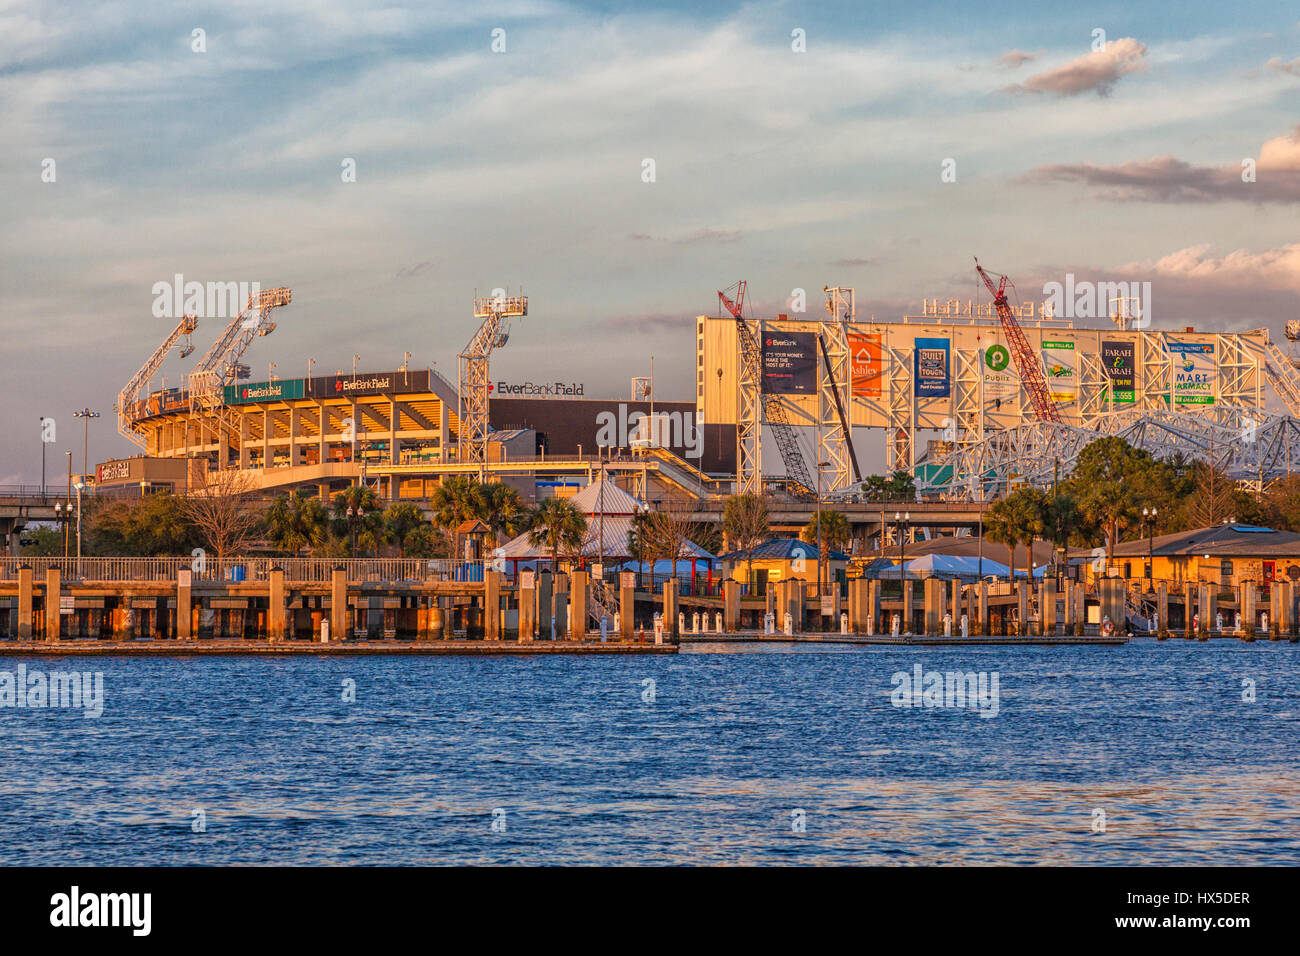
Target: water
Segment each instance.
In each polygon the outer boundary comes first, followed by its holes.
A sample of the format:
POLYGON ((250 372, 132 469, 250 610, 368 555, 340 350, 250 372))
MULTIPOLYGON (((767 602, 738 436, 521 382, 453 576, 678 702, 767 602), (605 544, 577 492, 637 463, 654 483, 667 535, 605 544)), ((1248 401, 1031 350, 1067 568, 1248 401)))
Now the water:
POLYGON ((0 670, 103 670, 106 708, 98 720, 71 711, 0 708, 0 828, 8 864, 134 864, 881 863, 1282 864, 1300 862, 1300 648, 1289 644, 1173 641, 1120 647, 819 648, 738 653, 686 653, 673 657, 1 658, 0 670), (890 676, 919 662, 927 669, 999 672, 1000 710, 991 720, 969 710, 895 708, 890 676), (1242 701, 1242 678, 1256 681, 1256 702, 1242 701), (356 681, 356 703, 342 701, 343 681, 356 681), (1095 807, 1106 813, 1106 833, 1093 832, 1095 807), (504 810, 505 832, 492 831, 493 809, 504 810), (205 811, 206 832, 192 831, 195 809, 205 811), (805 833, 792 830, 793 810, 804 810, 805 833))

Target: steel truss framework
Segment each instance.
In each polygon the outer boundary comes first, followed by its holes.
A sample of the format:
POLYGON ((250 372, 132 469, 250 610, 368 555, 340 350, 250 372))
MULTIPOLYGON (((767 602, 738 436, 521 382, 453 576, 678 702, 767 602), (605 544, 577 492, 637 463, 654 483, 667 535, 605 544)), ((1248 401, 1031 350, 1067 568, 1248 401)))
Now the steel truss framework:
POLYGON ((1089 427, 1047 422, 1033 422, 987 434, 984 440, 960 447, 936 464, 950 468, 951 480, 930 485, 957 500, 984 500, 999 496, 1009 488, 1024 485, 1049 488, 1056 474, 1069 475, 1082 448, 1099 437, 1117 436, 1161 459, 1177 454, 1208 461, 1251 490, 1258 491, 1291 470, 1300 459, 1300 420, 1289 415, 1271 415, 1254 406, 1219 405, 1200 409, 1194 413, 1131 409, 1098 415, 1089 427))

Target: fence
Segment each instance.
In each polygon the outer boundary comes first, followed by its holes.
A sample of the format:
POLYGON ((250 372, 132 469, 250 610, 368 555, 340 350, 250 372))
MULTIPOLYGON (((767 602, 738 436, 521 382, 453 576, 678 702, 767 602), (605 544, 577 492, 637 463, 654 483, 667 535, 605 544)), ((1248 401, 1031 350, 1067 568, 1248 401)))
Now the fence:
POLYGON ((348 581, 419 581, 432 580, 483 581, 484 563, 437 559, 397 558, 356 558, 348 559, 249 557, 228 558, 219 563, 215 558, 168 557, 164 558, 138 557, 22 557, 2 556, 0 560, 0 581, 17 581, 19 566, 29 566, 37 580, 42 579, 49 568, 58 568, 64 579, 122 582, 175 582, 180 571, 190 570, 194 581, 232 582, 268 580, 271 568, 283 568, 286 583, 329 583, 335 568, 344 567, 348 581))

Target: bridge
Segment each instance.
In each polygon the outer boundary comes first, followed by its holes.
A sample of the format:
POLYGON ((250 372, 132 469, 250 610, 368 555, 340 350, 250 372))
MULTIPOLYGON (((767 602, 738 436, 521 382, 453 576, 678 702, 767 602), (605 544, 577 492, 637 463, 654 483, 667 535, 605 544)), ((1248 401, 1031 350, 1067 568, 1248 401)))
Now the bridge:
POLYGON ((64 502, 67 497, 67 485, 55 486, 25 485, 0 485, 0 537, 10 553, 17 554, 19 550, 19 532, 31 522, 40 521, 55 522, 58 514, 55 509, 55 504, 64 502))

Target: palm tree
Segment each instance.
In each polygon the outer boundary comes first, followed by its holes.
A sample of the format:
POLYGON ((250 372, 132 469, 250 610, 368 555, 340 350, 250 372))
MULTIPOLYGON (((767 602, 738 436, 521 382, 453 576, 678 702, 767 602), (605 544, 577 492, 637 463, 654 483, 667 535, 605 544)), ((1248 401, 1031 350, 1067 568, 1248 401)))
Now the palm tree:
POLYGON ((476 502, 480 510, 475 516, 489 526, 492 547, 497 547, 502 537, 511 538, 520 533, 527 525, 531 516, 516 490, 501 482, 479 483, 476 488, 476 502))
POLYGON ((454 528, 465 521, 481 517, 482 501, 478 488, 478 484, 472 477, 463 475, 454 475, 444 479, 436 486, 430 500, 434 524, 444 528, 454 528))
POLYGON ((324 506, 319 499, 306 489, 299 489, 288 495, 277 496, 268 509, 266 519, 268 538, 279 550, 295 553, 305 548, 319 547, 326 537, 328 515, 324 506))
POLYGON ((985 534, 990 540, 1007 545, 1010 551, 1011 577, 1015 578, 1014 560, 1016 547, 1023 542, 1027 548, 1026 577, 1032 581, 1032 543, 1044 533, 1044 521, 1045 499, 1041 492, 1032 488, 1022 488, 1001 499, 988 509, 984 520, 985 534))
MULTIPOLYGON (((835 511, 820 511, 821 538, 827 550, 844 550, 852 534, 850 523, 843 513, 835 511)), ((801 539, 809 543, 817 543, 817 516, 815 515, 800 532, 801 539)))
POLYGON ((536 547, 548 547, 551 551, 552 571, 558 571, 558 558, 561 547, 567 551, 576 551, 581 548, 586 535, 587 527, 586 517, 567 499, 549 498, 542 502, 533 513, 529 533, 530 542, 536 547))
POLYGON ((379 498, 373 489, 364 485, 352 485, 335 495, 333 500, 334 522, 339 531, 350 535, 349 555, 355 558, 359 539, 363 536, 368 544, 376 544, 382 533, 382 517, 379 498))
POLYGON ((401 557, 406 557, 406 543, 409 536, 418 528, 426 523, 422 510, 415 504, 408 502, 394 502, 383 512, 383 520, 387 537, 397 545, 401 557))

